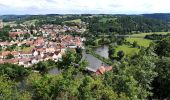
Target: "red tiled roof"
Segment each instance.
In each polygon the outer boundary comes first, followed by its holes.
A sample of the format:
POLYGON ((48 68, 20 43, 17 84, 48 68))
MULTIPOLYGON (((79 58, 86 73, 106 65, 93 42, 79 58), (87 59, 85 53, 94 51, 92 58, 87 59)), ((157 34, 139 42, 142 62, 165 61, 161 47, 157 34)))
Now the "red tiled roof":
POLYGON ((1 56, 6 56, 10 54, 10 51, 5 51, 1 53, 1 56))
POLYGON ((20 52, 14 51, 12 51, 11 53, 12 55, 16 55, 20 52))
POLYGON ((10 63, 17 63, 19 60, 19 58, 15 58, 11 59, 5 60, 5 62, 10 63))
POLYGON ((9 35, 11 37, 15 37, 15 36, 23 34, 23 32, 10 32, 9 35))
POLYGON ((2 60, 0 60, 0 64, 3 64, 5 62, 2 60))
POLYGON ((112 70, 112 66, 104 66, 106 67, 102 66, 96 71, 96 74, 101 75, 99 74, 104 74, 105 72, 110 71, 112 70))
POLYGON ((33 43, 33 41, 27 41, 26 44, 28 45, 32 45, 33 43))
POLYGON ((8 45, 10 43, 8 42, 0 42, 0 45, 8 45))
POLYGON ((27 62, 31 60, 32 59, 26 58, 22 58, 18 60, 21 62, 27 62))

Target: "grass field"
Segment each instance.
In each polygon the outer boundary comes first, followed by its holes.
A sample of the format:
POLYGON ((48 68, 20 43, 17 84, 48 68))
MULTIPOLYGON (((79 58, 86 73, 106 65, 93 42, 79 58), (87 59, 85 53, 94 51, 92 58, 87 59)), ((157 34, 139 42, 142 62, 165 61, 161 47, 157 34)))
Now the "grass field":
POLYGON ((170 33, 170 32, 154 32, 150 33, 141 33, 131 35, 133 36, 138 36, 142 38, 143 38, 147 35, 156 34, 160 34, 165 35, 169 33, 170 33))
POLYGON ((126 38, 126 40, 132 44, 135 40, 139 46, 148 47, 152 41, 153 40, 150 40, 142 38, 126 38))
POLYGON ((31 25, 32 24, 36 24, 34 23, 38 20, 28 20, 30 21, 25 21, 24 24, 31 25))
POLYGON ((81 19, 74 19, 76 20, 64 21, 67 22, 71 22, 80 23, 81 21, 81 19))
POLYGON ((165 35, 169 33, 170 32, 154 32, 150 33, 143 33, 133 34, 132 37, 128 38, 126 38, 127 41, 131 43, 133 43, 135 40, 139 46, 148 47, 152 41, 152 40, 145 39, 143 38, 147 35, 156 34, 160 34, 165 35), (137 37, 139 38, 135 38, 135 36, 137 37), (134 36, 134 37, 133 38, 133 36, 134 36))
POLYGON ((11 21, 13 22, 3 22, 3 25, 5 26, 12 25, 10 26, 14 26, 18 25, 14 22, 16 21, 11 21))
POLYGON ((103 18, 98 21, 100 22, 104 22, 104 23, 109 20, 116 20, 116 18, 103 18))
POLYGON ((125 56, 132 56, 140 51, 139 50, 138 48, 133 48, 127 45, 122 45, 117 47, 116 46, 116 51, 115 56, 117 56, 117 52, 119 51, 123 51, 125 54, 125 56))

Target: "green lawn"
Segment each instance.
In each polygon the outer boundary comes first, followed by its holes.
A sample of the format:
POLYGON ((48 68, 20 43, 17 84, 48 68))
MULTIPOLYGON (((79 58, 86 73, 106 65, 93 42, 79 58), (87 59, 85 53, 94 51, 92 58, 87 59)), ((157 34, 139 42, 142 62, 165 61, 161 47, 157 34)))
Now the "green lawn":
POLYGON ((149 33, 143 33, 133 34, 132 37, 128 38, 125 39, 131 43, 133 43, 135 40, 139 46, 148 47, 152 41, 152 40, 145 39, 143 38, 147 35, 156 34, 161 34, 165 35, 169 33, 170 32, 153 32, 149 33), (133 36, 137 36, 138 38, 133 37, 133 36))
POLYGON ((117 47, 116 46, 116 50, 115 57, 117 54, 117 52, 122 50, 125 54, 125 56, 132 56, 140 51, 139 50, 138 48, 133 48, 127 45, 122 45, 117 47))
MULTIPOLYGON (((130 42, 132 44, 135 40, 139 46, 148 47, 152 41, 152 40, 145 39, 143 38, 147 35, 156 34, 164 34, 165 35, 169 33, 170 32, 153 32, 151 33, 144 33, 134 34, 131 36, 139 36, 139 38, 135 38, 131 37, 130 38, 126 38, 126 41, 130 42)), ((115 55, 116 57, 117 52, 122 50, 123 52, 124 50, 125 55, 128 56, 133 56, 134 54, 139 52, 139 49, 138 48, 134 48, 127 45, 123 45, 116 47, 116 51, 115 55)))
POLYGON ((3 22, 3 25, 6 26, 10 25, 15 26, 17 25, 15 21, 11 21, 13 22, 3 22))
POLYGON ((28 52, 32 50, 34 47, 26 47, 25 49, 24 47, 22 51, 28 52))
POLYGON ((80 23, 81 21, 81 19, 74 19, 76 20, 64 21, 67 22, 71 22, 80 23))
POLYGON ((15 50, 18 51, 22 51, 27 52, 31 51, 34 47, 26 47, 22 49, 20 49, 22 48, 17 46, 15 50))
POLYGON ((24 24, 31 25, 32 24, 36 24, 34 23, 38 20, 28 20, 30 21, 25 21, 24 24))
POLYGON ((139 46, 148 47, 152 41, 153 40, 150 40, 142 38, 126 38, 126 39, 128 42, 133 43, 135 40, 139 46))
POLYGON ((143 38, 147 35, 156 34, 160 34, 165 35, 169 33, 170 33, 170 32, 153 32, 149 33, 141 33, 131 35, 133 36, 138 36, 142 38, 143 38))

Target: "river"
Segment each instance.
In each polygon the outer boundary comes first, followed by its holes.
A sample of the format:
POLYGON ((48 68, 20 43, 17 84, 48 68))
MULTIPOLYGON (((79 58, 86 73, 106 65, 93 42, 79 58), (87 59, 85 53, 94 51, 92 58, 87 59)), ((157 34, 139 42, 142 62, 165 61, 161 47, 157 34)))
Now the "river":
POLYGON ((108 52, 109 46, 108 45, 104 45, 100 47, 94 49, 95 53, 99 55, 108 59, 109 57, 107 56, 109 56, 108 52))
MULTIPOLYGON (((84 59, 88 61, 89 62, 88 69, 95 71, 100 68, 100 67, 103 63, 103 62, 92 55, 91 54, 87 54, 85 50, 83 50, 83 58, 81 59, 84 59)), ((108 46, 107 45, 103 45, 103 46, 96 48, 94 48, 95 53, 96 53, 101 56, 107 58, 108 58, 108 46)))

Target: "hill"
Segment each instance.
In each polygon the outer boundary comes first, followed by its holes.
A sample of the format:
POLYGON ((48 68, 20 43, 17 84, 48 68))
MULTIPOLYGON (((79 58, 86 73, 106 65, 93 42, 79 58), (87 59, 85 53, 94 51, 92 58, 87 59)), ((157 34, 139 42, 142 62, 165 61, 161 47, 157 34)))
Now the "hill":
POLYGON ((153 14, 143 14, 144 17, 158 19, 163 20, 169 22, 170 22, 170 13, 157 13, 153 14))

